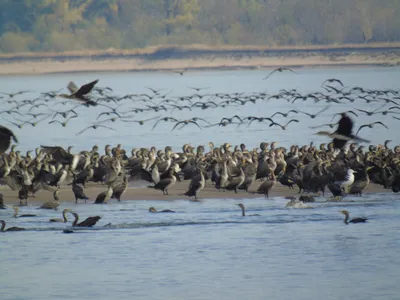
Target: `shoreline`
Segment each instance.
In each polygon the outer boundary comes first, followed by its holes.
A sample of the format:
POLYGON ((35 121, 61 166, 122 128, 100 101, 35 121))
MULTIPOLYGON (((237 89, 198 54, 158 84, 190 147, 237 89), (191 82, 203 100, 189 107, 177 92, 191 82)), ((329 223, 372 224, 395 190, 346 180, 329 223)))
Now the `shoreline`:
MULTIPOLYGON (((328 46, 288 47, 258 47, 254 46, 240 47, 210 47, 198 45, 192 46, 169 46, 132 50, 114 50, 116 49, 55 53, 32 53, 0 54, 0 76, 48 74, 58 74, 92 72, 172 72, 173 70, 198 71, 256 69, 267 69, 280 67, 299 68, 369 67, 373 66, 386 67, 400 66, 400 44, 345 45, 341 46, 333 45, 328 46)), ((174 72, 175 76, 180 75, 174 72)))
MULTIPOLYGON (((232 191, 219 191, 212 185, 208 182, 205 188, 199 192, 198 201, 209 199, 219 200, 230 199, 236 199, 259 198, 264 201, 272 200, 276 197, 299 196, 297 188, 290 189, 286 186, 282 186, 279 182, 271 191, 270 199, 264 199, 264 195, 255 193, 260 183, 258 181, 249 188, 249 192, 240 191, 236 194, 232 191)), ((150 200, 157 201, 165 201, 184 200, 191 201, 190 198, 184 195, 189 185, 189 181, 177 183, 171 187, 169 195, 163 195, 161 191, 145 187, 129 187, 121 198, 121 202, 129 200, 132 201, 146 201, 150 200)), ((19 199, 17 198, 18 192, 12 190, 7 186, 0 186, 0 192, 4 197, 4 204, 10 207, 19 204, 19 199)), ((36 197, 29 197, 28 202, 28 206, 36 206, 52 200, 53 198, 52 192, 41 190, 36 193, 36 197)), ((97 184, 89 183, 85 189, 85 193, 89 198, 86 204, 93 204, 98 194, 107 190, 106 186, 101 186, 97 184)), ((60 203, 71 203, 75 205, 75 200, 71 188, 67 186, 62 186, 59 193, 60 203)), ((385 189, 376 184, 370 183, 364 191, 364 194, 391 192, 389 189, 385 189)), ((328 189, 326 191, 324 199, 328 200, 332 196, 328 189)), ((84 200, 78 200, 78 204, 85 204, 84 200)), ((114 198, 107 203, 118 202, 114 198)))

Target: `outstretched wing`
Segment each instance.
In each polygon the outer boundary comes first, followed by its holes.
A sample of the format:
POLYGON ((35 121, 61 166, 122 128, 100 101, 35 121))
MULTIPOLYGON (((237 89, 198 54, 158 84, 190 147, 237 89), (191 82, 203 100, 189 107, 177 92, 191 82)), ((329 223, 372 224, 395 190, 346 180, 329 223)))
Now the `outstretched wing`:
POLYGON ((96 80, 82 86, 73 94, 77 97, 80 97, 87 94, 91 92, 91 91, 98 82, 100 80, 96 80))
POLYGON ((71 93, 72 94, 76 93, 78 90, 78 88, 75 83, 71 81, 71 83, 70 81, 67 87, 71 93))
POLYGON ((74 157, 73 155, 69 153, 61 147, 57 146, 41 146, 41 147, 45 153, 52 155, 54 159, 58 162, 62 164, 71 164, 74 157))

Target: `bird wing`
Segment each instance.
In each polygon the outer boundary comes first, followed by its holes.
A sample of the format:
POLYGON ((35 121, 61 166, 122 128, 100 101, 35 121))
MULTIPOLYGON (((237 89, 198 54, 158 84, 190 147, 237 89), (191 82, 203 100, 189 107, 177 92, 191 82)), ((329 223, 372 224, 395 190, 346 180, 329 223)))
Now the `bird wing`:
POLYGON ((93 88, 97 83, 100 80, 96 80, 84 85, 83 85, 74 93, 73 94, 78 97, 81 96, 85 95, 89 93, 90 93, 93 88))
POLYGON ((57 146, 42 146, 41 144, 41 147, 45 153, 50 154, 52 155, 54 159, 58 161, 59 163, 68 164, 72 162, 73 156, 73 155, 69 153, 61 147, 57 146))
POLYGON ((70 81, 67 87, 68 89, 71 93, 72 94, 76 93, 78 90, 78 88, 75 83, 71 81, 71 83, 70 81))
POLYGON ((336 131, 334 132, 341 135, 350 136, 353 128, 353 121, 349 117, 345 115, 346 116, 342 116, 338 123, 338 127, 336 131))
POLYGON ((274 72, 278 71, 278 69, 276 69, 271 72, 264 78, 262 79, 264 80, 268 79, 274 72))
POLYGON ((382 122, 378 121, 379 122, 374 122, 374 124, 379 124, 383 126, 387 129, 389 128, 384 124, 382 122))
POLYGON ((369 124, 365 125, 361 125, 357 131, 356 134, 357 135, 362 128, 369 127, 369 124))

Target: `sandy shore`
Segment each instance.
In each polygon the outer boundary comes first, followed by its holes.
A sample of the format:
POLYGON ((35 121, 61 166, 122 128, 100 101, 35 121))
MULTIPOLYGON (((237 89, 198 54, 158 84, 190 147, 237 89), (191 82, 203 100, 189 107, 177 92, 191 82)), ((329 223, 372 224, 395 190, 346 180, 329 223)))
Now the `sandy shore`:
MULTIPOLYGON (((68 60, 38 60, 12 61, 2 60, 0 63, 0 75, 20 75, 25 74, 29 75, 38 74, 61 73, 86 72, 119 72, 123 71, 152 72, 171 72, 171 70, 180 70, 187 69, 189 72, 195 70, 211 70, 216 69, 220 70, 241 69, 266 69, 280 67, 282 66, 295 68, 308 67, 342 67, 389 66, 395 66, 400 65, 400 56, 357 54, 350 54, 338 56, 324 55, 315 55, 309 56, 305 55, 265 57, 251 56, 241 56, 237 58, 231 56, 221 57, 209 57, 174 59, 150 60, 133 58, 129 59, 122 58, 116 59, 94 60, 87 58, 68 60)), ((176 76, 180 75, 176 73, 172 74, 176 76)))
MULTIPOLYGON (((184 194, 187 190, 190 181, 178 183, 170 188, 169 195, 162 195, 161 191, 145 187, 130 187, 124 194, 121 199, 122 201, 127 200, 166 200, 170 201, 175 200, 190 200, 184 194)), ((253 193, 259 185, 259 181, 250 186, 249 192, 241 191, 236 194, 232 191, 220 192, 213 187, 209 182, 206 186, 199 194, 199 200, 204 199, 235 199, 258 198, 263 198, 265 196, 253 193)), ((291 189, 278 183, 271 192, 270 199, 275 197, 298 196, 297 192, 298 188, 291 189)), ((42 190, 36 193, 36 197, 31 197, 27 200, 29 205, 40 205, 53 199, 52 192, 42 190)), ((0 191, 4 197, 4 203, 8 206, 19 204, 16 191, 12 191, 8 186, 1 186, 0 191)), ((91 199, 86 203, 93 203, 99 193, 107 190, 106 186, 88 184, 85 190, 86 195, 91 199)), ((61 203, 74 203, 75 200, 70 186, 66 186, 61 188, 59 195, 61 203)), ((391 192, 378 185, 370 183, 364 191, 364 194, 371 193, 391 192)), ((331 195, 328 190, 325 196, 328 199, 331 195)), ((113 199, 108 202, 111 203, 117 201, 113 199)), ((84 203, 84 200, 79 200, 79 203, 84 203)), ((143 185, 146 186, 145 182, 143 185)))

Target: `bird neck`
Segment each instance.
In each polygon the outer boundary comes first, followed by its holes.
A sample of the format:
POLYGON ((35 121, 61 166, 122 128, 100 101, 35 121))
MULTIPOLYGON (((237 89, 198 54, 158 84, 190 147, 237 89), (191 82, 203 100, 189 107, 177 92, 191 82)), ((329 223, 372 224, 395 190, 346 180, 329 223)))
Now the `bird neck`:
POLYGON ((347 213, 345 216, 344 223, 346 224, 350 223, 347 221, 349 220, 349 216, 347 213))
POLYGON ((74 214, 75 220, 73 222, 72 226, 76 226, 78 222, 79 218, 80 217, 76 214, 74 214))
POLYGON ((4 232, 5 227, 6 225, 4 221, 1 221, 1 226, 0 231, 3 232, 4 232))

